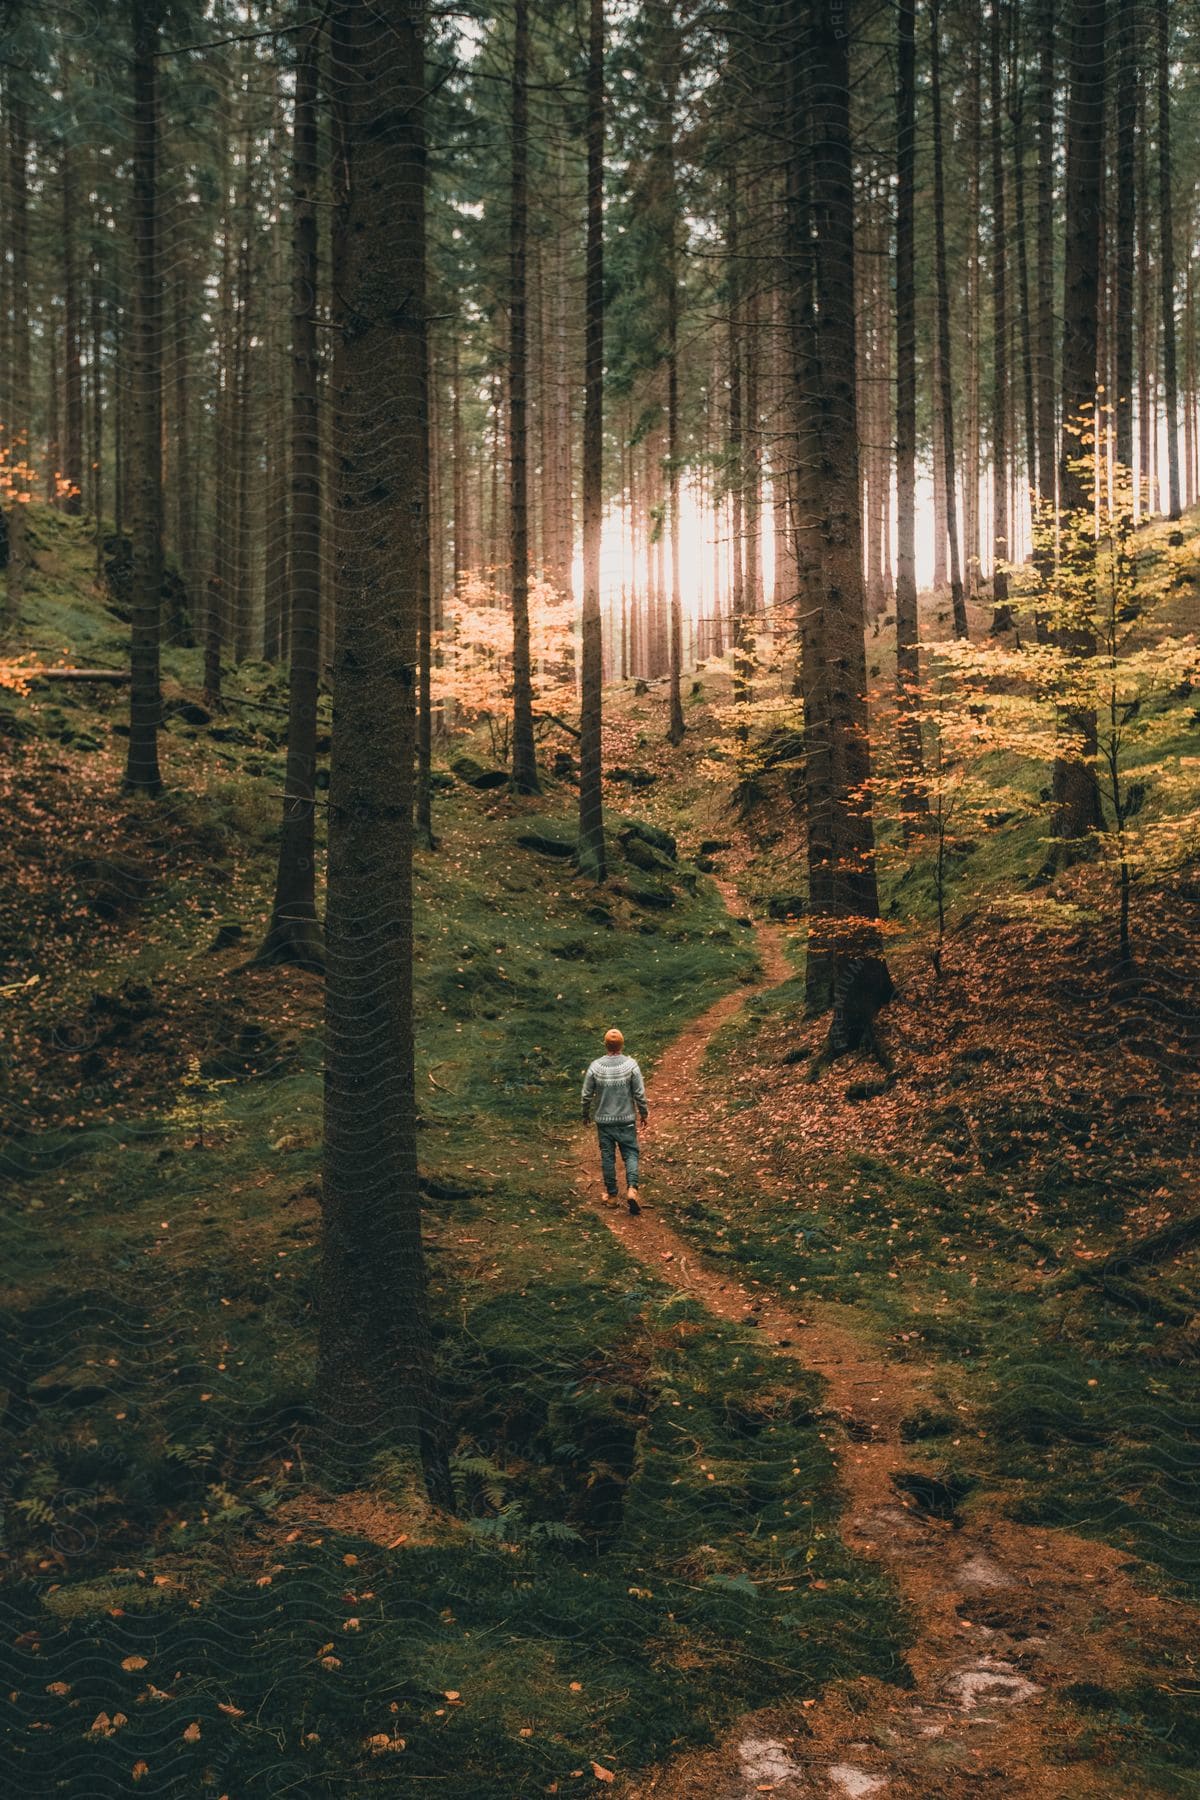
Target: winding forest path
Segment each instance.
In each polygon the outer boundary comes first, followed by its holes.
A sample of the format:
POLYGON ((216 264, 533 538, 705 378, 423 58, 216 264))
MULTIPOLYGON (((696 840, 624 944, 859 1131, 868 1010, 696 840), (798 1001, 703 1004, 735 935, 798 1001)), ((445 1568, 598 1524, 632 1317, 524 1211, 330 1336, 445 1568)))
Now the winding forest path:
MULTIPOLYGON (((847 1547, 880 1563, 900 1590, 913 1627, 903 1686, 864 1678, 742 1718, 714 1749, 686 1755, 618 1789, 632 1800, 752 1800, 770 1792, 791 1800, 841 1796, 843 1800, 967 1800, 984 1789, 997 1800, 1130 1800, 1114 1749, 1069 1753, 1084 1721, 1053 1699, 1069 1683, 1092 1682, 1114 1689, 1147 1672, 1144 1644, 1194 1633, 1194 1616, 1134 1584, 1135 1563, 1114 1548, 1048 1527, 1019 1525, 977 1504, 953 1520, 931 1516, 895 1485, 894 1477, 915 1464, 900 1435, 901 1421, 934 1399, 935 1368, 889 1360, 867 1341, 854 1308, 805 1299, 802 1317, 757 1283, 746 1285, 709 1265, 666 1221, 670 1203, 654 1179, 655 1145, 694 1136, 701 1065, 712 1036, 755 996, 791 977, 780 927, 755 923, 763 979, 718 1001, 686 1026, 660 1059, 647 1089, 652 1113, 645 1209, 639 1217, 601 1205, 594 1133, 580 1134, 578 1186, 630 1256, 725 1320, 755 1328, 763 1342, 825 1380, 825 1414, 839 1424, 838 1472, 845 1499, 841 1530, 847 1547)), ((723 888, 726 904, 740 906, 733 889, 723 888)))

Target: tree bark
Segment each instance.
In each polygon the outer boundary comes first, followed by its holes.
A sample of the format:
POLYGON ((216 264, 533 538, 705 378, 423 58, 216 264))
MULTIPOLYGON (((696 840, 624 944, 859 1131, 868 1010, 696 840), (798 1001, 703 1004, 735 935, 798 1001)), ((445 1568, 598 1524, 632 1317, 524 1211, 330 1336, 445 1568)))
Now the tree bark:
POLYGON ((825 813, 827 825, 816 841, 828 845, 828 865, 819 888, 828 893, 828 907, 810 919, 810 948, 830 969, 834 1012, 828 1049, 831 1055, 852 1047, 870 1032, 875 1011, 891 996, 891 982, 881 955, 873 825, 868 789, 870 774, 864 634, 865 613, 855 383, 855 322, 854 201, 849 105, 849 36, 842 0, 818 0, 812 55, 812 110, 814 138, 811 175, 816 266, 816 333, 820 380, 817 400, 820 453, 820 593, 811 597, 820 611, 814 666, 804 670, 805 705, 815 701, 810 729, 821 729, 826 743, 819 757, 808 759, 808 814, 825 813))
MULTIPOLYGON (((76 228, 77 199, 74 148, 64 135, 61 153, 61 247, 63 273, 65 434, 62 473, 68 485, 63 500, 63 508, 68 514, 79 516, 83 506, 83 433, 82 326, 76 228)), ((70 78, 69 67, 65 60, 62 71, 63 86, 67 89, 70 78)))
POLYGON ((336 101, 341 192, 336 195, 334 255, 335 554, 334 737, 329 819, 323 1223, 317 1388, 330 1461, 344 1481, 359 1483, 370 1455, 396 1438, 418 1454, 428 1494, 440 1506, 452 1505, 444 1422, 436 1388, 418 1189, 413 1024, 413 790, 416 626, 426 537, 426 465, 421 446, 426 368, 425 274, 424 18, 416 0, 333 0, 331 86, 336 101))
POLYGON ((604 290, 603 192, 605 111, 603 0, 590 0, 587 79, 587 155, 584 410, 582 464, 583 555, 582 682, 580 730, 579 861, 601 883, 607 878, 602 791, 602 703, 603 649, 600 602, 600 560, 603 501, 603 410, 604 290))
POLYGON ((1115 316, 1114 320, 1116 460, 1124 480, 1132 481, 1134 462, 1133 413, 1134 355, 1134 313, 1136 197, 1137 61, 1136 0, 1117 0, 1116 172, 1115 316))
POLYGON ((1036 242, 1037 251, 1036 294, 1037 368, 1036 372, 1037 454, 1036 478, 1037 546, 1035 561, 1044 573, 1053 563, 1053 516, 1056 496, 1057 448, 1055 385, 1054 254, 1054 172, 1055 32, 1056 0, 1041 0, 1039 19, 1039 55, 1037 109, 1036 242))
POLYGON ((528 103, 529 21, 528 0, 516 0, 511 103, 510 319, 509 392, 511 596, 513 629, 513 727, 512 784, 517 793, 540 793, 534 735, 528 584, 529 566, 527 440, 527 337, 526 274, 528 238, 528 103))
POLYGON ((1036 503, 1037 438, 1033 342, 1032 302, 1030 286, 1026 196, 1025 144, 1024 135, 1025 101, 1023 89, 1015 83, 1010 99, 1013 140, 1015 231, 1018 261, 1018 296, 1025 440, 1026 488, 1032 509, 1036 503))
POLYGON ((660 122, 663 231, 663 277, 666 305, 667 454, 667 493, 671 564, 668 662, 669 712, 667 739, 674 745, 681 743, 686 729, 682 707, 682 599, 680 561, 679 380, 678 351, 679 289, 677 264, 679 223, 676 184, 675 118, 679 48, 671 0, 662 6, 663 106, 660 122))
POLYGON ((134 383, 131 676, 129 736, 125 788, 157 795, 162 787, 158 756, 158 732, 161 708, 159 674, 163 558, 162 541, 162 311, 159 260, 158 166, 159 144, 157 57, 162 0, 132 0, 133 74, 133 169, 132 218, 134 261, 133 379, 134 383))
POLYGON ((950 307, 945 224, 945 193, 938 0, 931 0, 930 15, 931 51, 931 95, 933 134, 935 259, 940 413, 950 583, 955 637, 967 638, 968 632, 960 559, 957 509, 952 370, 950 340, 950 307))
POLYGON ((1012 617, 1008 602, 1007 564, 1011 555, 1009 533, 1008 430, 1008 335, 1006 195, 1004 170, 1001 0, 991 0, 989 82, 992 200, 993 376, 992 413, 992 516, 993 606, 992 631, 995 635, 1011 629, 1012 617))
POLYGON ((9 416, 4 422, 6 428, 11 502, 8 512, 8 536, 6 578, 6 617, 15 622, 23 601, 29 561, 27 510, 32 488, 30 459, 31 367, 29 308, 29 236, 28 181, 29 130, 23 70, 12 70, 6 85, 9 161, 8 230, 11 247, 9 416))
POLYGON ((896 318, 896 357, 897 379, 896 424, 897 542, 896 594, 898 741, 901 763, 900 807, 905 836, 912 836, 927 808, 919 718, 920 664, 915 545, 917 417, 915 263, 915 150, 916 104, 915 39, 916 0, 899 0, 897 53, 896 318))
MULTIPOLYGON (((1058 476, 1062 515, 1077 519, 1094 504, 1079 465, 1098 453, 1092 440, 1096 402, 1101 221, 1103 192, 1106 0, 1075 0, 1067 121, 1062 374, 1062 446, 1058 476)), ((1093 760, 1097 744, 1095 710, 1067 708, 1060 723, 1065 750, 1056 758, 1053 771, 1054 835, 1067 846, 1102 824, 1098 783, 1093 760)), ((1077 658, 1094 654, 1095 642, 1090 606, 1081 601, 1063 621, 1057 633, 1061 647, 1077 658)), ((1082 553, 1086 534, 1078 533, 1082 553)))
POLYGON ((289 679, 287 756, 278 861, 271 917, 257 962, 292 963, 319 973, 324 965, 323 941, 315 900, 315 792, 317 711, 319 674, 322 523, 317 305, 319 253, 318 218, 318 94, 320 22, 308 29, 299 42, 295 78, 292 160, 292 289, 289 559, 290 566, 289 679))
POLYGON ((1177 521, 1182 511, 1179 462, 1178 395, 1172 166, 1169 43, 1170 23, 1170 0, 1156 0, 1156 28, 1158 127, 1159 223, 1159 255, 1163 359, 1163 389, 1167 436, 1168 517, 1177 521))

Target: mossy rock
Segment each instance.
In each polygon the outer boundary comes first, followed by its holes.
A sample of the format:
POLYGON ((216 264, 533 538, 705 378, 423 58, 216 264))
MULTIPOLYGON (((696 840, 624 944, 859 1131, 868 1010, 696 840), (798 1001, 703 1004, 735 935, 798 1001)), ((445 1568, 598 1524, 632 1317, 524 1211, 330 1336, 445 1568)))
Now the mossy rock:
POLYGON ((626 819, 621 821, 617 836, 628 854, 629 840, 639 840, 674 863, 678 857, 677 840, 668 832, 646 821, 633 819, 626 819))
POLYGON ((648 788, 657 782, 658 776, 651 771, 621 766, 617 766, 607 771, 607 777, 610 781, 624 783, 635 789, 648 788))
POLYGON ((450 767, 454 775, 466 785, 480 791, 493 790, 507 785, 508 777, 506 772, 499 769, 485 767, 474 758, 467 755, 460 755, 451 762, 450 767))
POLYGON ((807 900, 805 896, 796 894, 770 896, 767 901, 767 913, 771 919, 783 921, 790 918, 803 917, 807 911, 807 900))
POLYGON ((655 910, 665 910, 675 906, 676 896, 673 890, 667 887, 636 886, 629 884, 614 887, 613 891, 627 898, 635 905, 655 910))
POLYGON ((517 845, 521 848, 561 860, 569 858, 575 853, 575 843, 571 840, 552 836, 542 832, 521 833, 516 839, 517 845))
POLYGON ((636 868, 647 873, 659 873, 671 870, 671 865, 668 859, 641 838, 627 835, 622 841, 625 858, 636 868))

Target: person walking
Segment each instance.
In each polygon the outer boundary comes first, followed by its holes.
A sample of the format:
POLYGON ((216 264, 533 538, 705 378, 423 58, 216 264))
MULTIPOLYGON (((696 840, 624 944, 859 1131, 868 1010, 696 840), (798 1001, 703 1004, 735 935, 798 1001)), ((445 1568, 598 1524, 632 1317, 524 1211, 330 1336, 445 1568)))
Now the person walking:
POLYGON ((608 1206, 618 1205, 616 1154, 619 1149, 624 1166, 629 1213, 636 1215, 640 1212, 638 1180, 639 1172, 638 1118, 645 1125, 649 1115, 644 1081, 637 1061, 624 1053, 624 1038, 620 1030, 611 1027, 604 1036, 605 1052, 588 1066, 582 1089, 582 1114, 585 1125, 594 1119, 597 1128, 604 1188, 604 1203, 608 1206))

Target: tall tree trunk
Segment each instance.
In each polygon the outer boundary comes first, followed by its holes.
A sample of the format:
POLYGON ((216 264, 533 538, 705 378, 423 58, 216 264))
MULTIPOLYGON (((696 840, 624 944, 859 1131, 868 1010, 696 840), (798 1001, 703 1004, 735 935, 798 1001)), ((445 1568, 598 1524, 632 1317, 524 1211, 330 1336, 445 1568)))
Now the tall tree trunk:
POLYGON ((158 164, 159 140, 157 61, 161 0, 132 0, 133 74, 133 172, 132 217, 134 261, 134 386, 131 677, 130 722, 125 787, 157 794, 162 786, 158 760, 160 623, 163 564, 162 535, 162 314, 159 260, 158 164))
POLYGON ((1169 37, 1170 29, 1170 0, 1156 0, 1156 29, 1158 124, 1159 222, 1159 256, 1162 327, 1164 400, 1167 432, 1168 517, 1177 521, 1182 509, 1179 466, 1178 393, 1176 327, 1174 233, 1172 179, 1169 37))
POLYGON ((963 579, 967 598, 976 598, 982 575, 980 503, 981 427, 981 395, 982 251, 980 221, 983 166, 983 105, 982 80, 984 29, 981 0, 969 0, 965 25, 968 46, 967 159, 967 293, 963 319, 966 402, 966 425, 963 447, 963 579))
POLYGON ((1018 262, 1018 296, 1025 444, 1026 489, 1032 508, 1037 482, 1037 440, 1033 340, 1027 223, 1024 124, 1024 94, 1020 87, 1015 85, 1009 101, 1013 132, 1013 151, 1015 228, 1018 262))
POLYGON ((682 660, 682 599, 680 557, 680 521, 678 321, 679 316, 678 249, 679 222, 676 183, 675 119, 679 48, 672 4, 669 0, 662 7, 662 51, 665 61, 661 134, 664 280, 666 307, 667 441, 667 488, 671 565, 668 665, 669 706, 668 741, 678 746, 686 732, 681 696, 682 660))
POLYGON ((1147 84, 1144 72, 1139 71, 1136 128, 1135 132, 1138 348, 1138 472, 1136 488, 1138 516, 1143 517, 1153 509, 1153 476, 1154 447, 1152 431, 1152 394, 1154 385, 1156 334, 1152 280, 1152 225, 1150 199, 1147 84))
POLYGON ((290 567, 289 686, 287 757, 279 852, 271 917, 257 960, 263 963, 292 963, 319 972, 323 966, 323 945, 315 898, 315 794, 317 713, 319 674, 322 526, 317 298, 319 258, 318 215, 319 147, 318 100, 320 21, 308 29, 299 41, 295 80, 292 161, 292 287, 289 560, 290 567))
POLYGON ((1116 173, 1115 317, 1114 322, 1116 460, 1124 482, 1132 481, 1134 462, 1133 425, 1135 233, 1137 94, 1137 63, 1136 0, 1117 0, 1116 173))
MULTIPOLYGON (((1103 194, 1106 0, 1075 0, 1067 122, 1062 374, 1062 448, 1058 478, 1062 515, 1077 522, 1095 503, 1078 465, 1099 455, 1093 440, 1097 385, 1098 313, 1101 225, 1103 194)), ((1061 724, 1064 747, 1053 770, 1054 832, 1067 845, 1103 823, 1094 763, 1097 739, 1095 711, 1083 706, 1066 708, 1061 724)), ((1095 642, 1090 601, 1081 598, 1063 619, 1058 634, 1061 647, 1077 658, 1094 654, 1095 642)), ((1076 556, 1087 555, 1088 534, 1075 530, 1076 556)), ((1087 587, 1087 571, 1075 570, 1075 582, 1087 587)))
MULTIPOLYGON (((941 370, 938 338, 937 302, 935 294, 933 302, 933 317, 931 329, 931 394, 930 398, 934 543, 933 548, 933 587, 939 595, 948 588, 948 541, 946 495, 946 459, 942 435, 941 370)), ((938 619, 945 618, 939 610, 938 619)))
MULTIPOLYGON (((415 821, 419 838, 430 851, 437 848, 432 815, 432 745, 433 721, 432 674, 434 520, 437 513, 432 415, 436 390, 432 329, 425 325, 426 355, 420 425, 426 503, 424 513, 424 546, 420 564, 417 628, 417 705, 415 821)), ((427 296, 422 292, 421 304, 427 313, 427 296)))
POLYGON ((9 416, 6 421, 11 504, 9 508, 6 578, 6 616, 15 621, 23 601, 29 561, 27 510, 32 488, 30 457, 31 393, 30 328, 29 315, 28 111, 23 86, 24 70, 12 70, 5 90, 9 145, 8 231, 11 248, 10 306, 11 310, 9 416))
POLYGON ((731 164, 728 174, 728 219, 726 244, 728 263, 728 339, 729 409, 728 460, 731 513, 730 544, 730 617, 733 659, 733 699, 742 704, 749 700, 753 661, 748 639, 744 549, 744 432, 742 370, 743 342, 742 338, 739 197, 737 164, 731 164))
POLYGON ((818 0, 812 57, 813 158, 812 191, 817 274, 816 332, 820 374, 819 403, 822 483, 821 558, 822 662, 805 675, 805 704, 814 691, 827 746, 816 765, 809 757, 808 810, 827 812, 830 856, 828 913, 810 920, 812 949, 832 962, 832 1018, 828 1050, 834 1055, 870 1037, 875 1013, 892 995, 891 981, 881 955, 872 814, 868 796, 870 775, 864 621, 865 614, 855 384, 854 196, 849 97, 849 34, 842 0, 818 0))
POLYGON ((511 105, 510 318, 509 393, 511 594, 513 630, 513 724, 512 785, 519 794, 540 792, 535 750, 528 594, 527 351, 526 271, 528 234, 528 101, 529 23, 528 0, 515 0, 515 19, 511 105))
POLYGON ((582 469, 583 549, 582 678, 580 731, 579 860, 602 883, 606 877, 602 781, 602 703, 603 649, 600 604, 600 560, 603 501, 603 413, 604 295, 603 189, 605 113, 603 0, 590 0, 587 81, 587 154, 584 411, 582 469))
POLYGON ((89 460, 89 494, 88 505, 94 528, 97 574, 99 570, 102 554, 102 481, 104 468, 103 441, 104 408, 102 274, 99 252, 93 255, 89 275, 89 321, 91 364, 89 378, 90 448, 89 460))
POLYGON ((194 586, 196 553, 191 424, 191 378, 189 289, 196 273, 181 242, 176 244, 176 266, 172 283, 172 405, 176 452, 176 477, 174 485, 174 552, 190 605, 195 606, 194 586))
POLYGON ((453 590, 458 593, 462 576, 470 565, 470 543, 468 534, 469 486, 470 473, 467 462, 466 439, 463 417, 460 330, 454 327, 451 331, 451 436, 453 511, 453 590))
POLYGON ((952 370, 950 340, 950 298, 947 261, 945 217, 945 191, 940 61, 939 0, 931 0, 930 15, 931 51, 931 96, 933 127, 935 260, 941 434, 944 469, 946 525, 954 632, 956 637, 967 638, 968 632, 960 559, 957 509, 952 370))
POLYGON ((992 410, 992 510, 993 608, 992 633, 1002 633, 1013 626, 1008 601, 1007 564, 1012 553, 1009 538, 1008 424, 1009 395, 1008 384, 1007 226, 1003 136, 1003 113, 1001 0, 991 0, 990 39, 990 130, 992 194, 993 383, 992 410))
POLYGON ((60 407, 60 378, 58 314, 54 299, 51 295, 46 302, 42 318, 42 334, 46 352, 46 453, 43 466, 44 496, 51 505, 57 504, 63 464, 60 407))
POLYGON ((1036 485, 1038 522, 1035 560, 1045 574, 1053 563, 1053 520, 1056 495, 1057 453, 1055 382, 1054 251, 1054 183, 1055 25, 1057 0, 1040 0, 1037 112, 1036 239, 1037 250, 1036 303, 1037 365, 1036 377, 1037 449, 1036 485))
MULTIPOLYGON (((83 509, 83 387, 81 351, 83 334, 76 233, 77 197, 73 146, 64 138, 61 155, 61 249, 63 273, 65 434, 62 473, 67 484, 63 504, 66 513, 78 516, 83 509)), ((65 88, 70 76, 65 62, 62 77, 65 88)))
MULTIPOLYGON (((257 399, 253 384, 257 270, 255 254, 254 177, 256 162, 252 129, 247 115, 243 152, 243 178, 238 266, 238 298, 235 319, 235 415, 232 436, 235 474, 235 595, 233 618, 234 657, 239 664, 253 657, 256 642, 254 546, 256 540, 253 511, 257 508, 258 484, 252 477, 251 462, 257 399)), ((250 103, 248 78, 247 107, 250 103)))
POLYGON ((896 459, 897 537, 896 594, 898 741, 902 770, 900 800, 904 832, 910 837, 927 808, 919 718, 920 668, 915 543, 916 505, 916 427, 915 178, 915 34, 916 0, 899 0, 897 53, 896 250, 896 459))
POLYGON ((333 383, 336 409, 334 739, 329 815, 323 1223, 317 1390, 334 1463, 347 1481, 360 1482, 366 1457, 395 1435, 419 1454, 429 1498, 444 1507, 453 1504, 444 1426, 436 1390, 418 1188, 413 1025, 413 790, 416 622, 427 536, 422 420, 426 374, 425 274, 424 17, 414 0, 333 0, 331 82, 337 105, 342 192, 336 197, 332 292, 337 310, 333 383))

